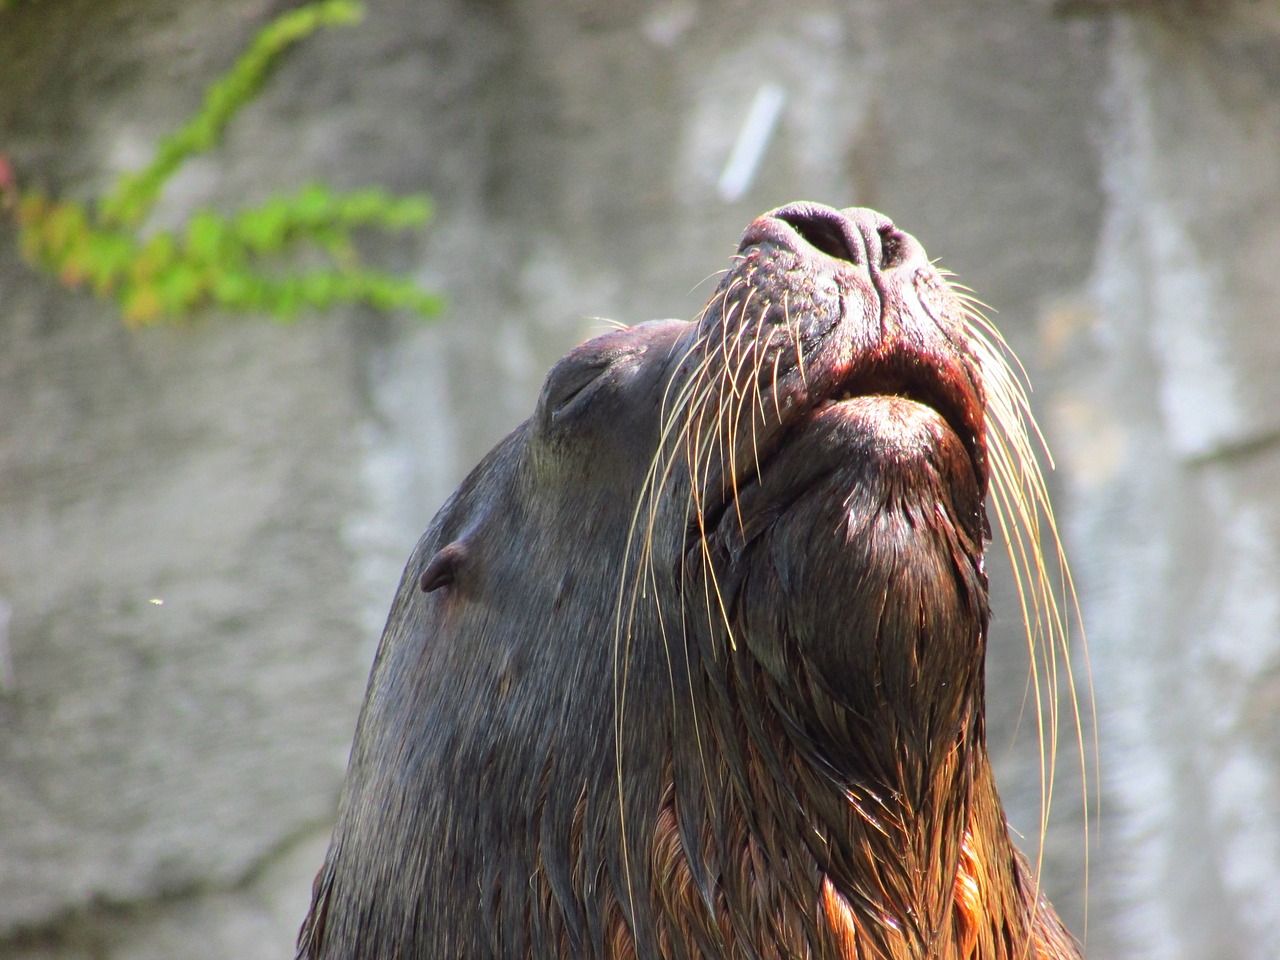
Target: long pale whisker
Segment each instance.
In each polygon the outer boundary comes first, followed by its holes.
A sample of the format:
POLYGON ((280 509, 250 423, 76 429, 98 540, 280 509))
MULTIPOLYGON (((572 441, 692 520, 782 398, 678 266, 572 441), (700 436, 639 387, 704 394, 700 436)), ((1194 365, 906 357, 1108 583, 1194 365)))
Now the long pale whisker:
MULTIPOLYGON (((1085 722, 1074 678, 1067 613, 1059 606, 1058 595, 1066 598, 1076 624, 1081 622, 1079 603, 1037 455, 1037 445, 1052 468, 1052 457, 1030 408, 1023 367, 1010 368, 1008 357, 1018 362, 997 329, 981 314, 979 301, 961 292, 957 294, 963 305, 974 350, 982 368, 988 403, 987 419, 992 501, 998 525, 1013 567, 1015 586, 1027 637, 1039 737, 1042 775, 1041 786, 1040 849, 1036 864, 1038 877, 1042 864, 1057 761, 1059 714, 1057 695, 1065 678, 1075 728, 1083 799, 1088 810, 1088 776, 1084 734, 1085 722), (1049 571, 1050 557, 1058 572, 1056 579, 1049 571)), ((1094 756, 1097 761, 1096 722, 1094 726, 1094 756)), ((1085 841, 1087 858, 1088 820, 1085 816, 1085 841)), ((1096 715, 1089 684, 1090 711, 1096 715)))

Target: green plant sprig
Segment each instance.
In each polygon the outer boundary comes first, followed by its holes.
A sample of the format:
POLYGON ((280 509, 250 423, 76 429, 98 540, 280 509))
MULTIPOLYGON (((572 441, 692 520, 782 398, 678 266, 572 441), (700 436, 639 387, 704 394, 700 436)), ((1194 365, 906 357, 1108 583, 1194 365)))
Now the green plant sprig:
POLYGON ((183 316, 212 304, 239 311, 265 310, 282 319, 293 319, 302 308, 329 308, 341 302, 365 302, 383 311, 405 308, 430 316, 442 309, 441 299, 402 277, 349 266, 355 259, 348 234, 357 227, 374 225, 397 229, 425 224, 431 212, 424 198, 391 198, 376 189, 338 196, 313 183, 294 196, 278 198, 228 219, 210 210, 197 211, 182 232, 158 231, 142 239, 129 230, 97 227, 87 221, 84 207, 72 201, 55 202, 31 191, 18 200, 17 218, 22 230, 22 253, 27 260, 55 272, 67 287, 87 285, 100 297, 115 296, 128 325, 146 325, 167 316, 183 316), (263 267, 272 255, 283 254, 300 241, 321 239, 332 268, 295 275, 275 275, 263 267))
POLYGON ((422 195, 393 196, 375 187, 341 194, 318 182, 228 216, 208 208, 195 213, 182 230, 142 233, 139 227, 151 212, 166 182, 189 157, 213 147, 236 112, 255 95, 281 51, 324 26, 355 23, 363 12, 352 0, 326 0, 290 11, 266 26, 229 72, 209 88, 200 112, 159 144, 154 158, 143 170, 123 175, 95 209, 72 200, 53 200, 34 190, 19 191, 14 207, 24 259, 51 272, 69 287, 88 286, 98 297, 115 297, 127 324, 140 325, 186 316, 203 306, 216 305, 236 311, 266 311, 281 319, 292 319, 304 308, 327 308, 343 302, 362 302, 383 310, 410 309, 428 317, 441 311, 442 299, 405 278, 361 267, 351 234, 363 228, 402 230, 423 226, 431 216, 430 200, 422 195), (326 266, 292 273, 280 261, 305 245, 318 247, 326 266))
POLYGON ((184 161, 215 146, 229 121, 257 93, 275 61, 284 50, 323 27, 356 23, 364 15, 361 6, 351 0, 324 0, 318 3, 289 11, 270 23, 255 37, 249 50, 243 54, 227 74, 207 89, 201 110, 178 130, 162 139, 151 162, 142 170, 122 176, 100 206, 101 220, 107 224, 138 225, 151 212, 163 186, 184 161))

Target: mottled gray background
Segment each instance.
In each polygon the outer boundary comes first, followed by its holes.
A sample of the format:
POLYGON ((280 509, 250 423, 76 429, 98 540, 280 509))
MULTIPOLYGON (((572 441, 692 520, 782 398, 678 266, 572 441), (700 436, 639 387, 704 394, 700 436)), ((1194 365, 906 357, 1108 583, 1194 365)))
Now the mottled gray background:
MULTIPOLYGON (((306 40, 231 128, 223 147, 182 169, 154 218, 172 225, 205 203, 229 209, 308 179, 432 192, 440 214, 429 234, 374 244, 376 258, 448 293, 451 309, 438 325, 354 310, 286 326, 214 315, 182 328, 127 331, 112 310, 23 267, 9 226, 0 232, 0 959, 145 960, 287 957, 322 851, 369 662, 404 556, 446 494, 487 447, 528 413, 545 368, 601 321, 693 315, 752 215, 792 198, 881 207, 986 301, 1034 376, 1036 405, 1058 459, 1055 490, 1087 620, 1101 757, 1100 816, 1089 831, 1088 942, 1092 958, 1277 960, 1280 948, 1280 5, 1260 1, 1048 4, 1031 0, 799 0, 788 4, 723 0, 371 0, 364 24, 306 40), (727 202, 716 184, 757 90, 771 82, 786 94, 780 121, 749 190, 727 202)), ((25 182, 86 199, 141 162, 281 5, 267 0, 24 0, 0 17, 0 144, 25 182)), ((993 743, 1012 816, 1033 851, 1039 834, 1036 738, 1025 715, 1012 748, 1028 669, 1006 574, 997 566, 1001 612, 992 655, 993 743)), ((1074 741, 1068 734, 1045 852, 1047 884, 1074 929, 1083 930, 1085 841, 1074 741)))

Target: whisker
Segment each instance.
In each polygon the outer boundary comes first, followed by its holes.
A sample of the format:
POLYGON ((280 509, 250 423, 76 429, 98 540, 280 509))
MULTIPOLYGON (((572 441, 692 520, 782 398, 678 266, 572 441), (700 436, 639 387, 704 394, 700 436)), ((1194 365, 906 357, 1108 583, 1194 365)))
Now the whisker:
MULTIPOLYGON (((988 400, 987 424, 992 500, 997 522, 1013 567, 1014 583, 1027 637, 1033 697, 1039 733, 1041 772, 1040 844, 1036 860, 1036 877, 1042 868, 1056 770, 1059 729, 1058 695, 1065 685, 1075 731, 1082 793, 1086 811, 1084 825, 1087 866, 1088 830, 1088 763, 1084 740, 1085 718, 1075 681, 1067 612, 1057 603, 1064 596, 1076 625, 1082 623, 1077 595, 1037 454, 1037 446, 1051 469, 1053 460, 1029 403, 1026 372, 1002 336, 982 312, 980 302, 962 290, 956 294, 962 305, 971 341, 983 374, 988 400), (1049 569, 1050 559, 1057 570, 1056 582, 1049 569)), ((1097 718, 1091 681, 1088 685, 1090 716, 1097 718)), ((1081 631, 1080 642, 1087 660, 1087 645, 1081 631)), ((1098 755, 1094 721, 1094 758, 1098 755)))

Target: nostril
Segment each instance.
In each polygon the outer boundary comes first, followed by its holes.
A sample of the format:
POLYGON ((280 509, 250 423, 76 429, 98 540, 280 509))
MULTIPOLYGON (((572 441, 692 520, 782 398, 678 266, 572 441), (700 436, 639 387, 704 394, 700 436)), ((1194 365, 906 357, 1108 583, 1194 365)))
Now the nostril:
POLYGON ((855 247, 848 232, 849 226, 847 220, 835 211, 790 209, 777 212, 774 216, 791 226, 809 245, 834 258, 854 263, 860 262, 859 247, 855 247))
POLYGON ((890 223, 879 228, 878 232, 881 250, 881 265, 883 269, 889 269, 898 265, 904 257, 902 234, 890 223))

